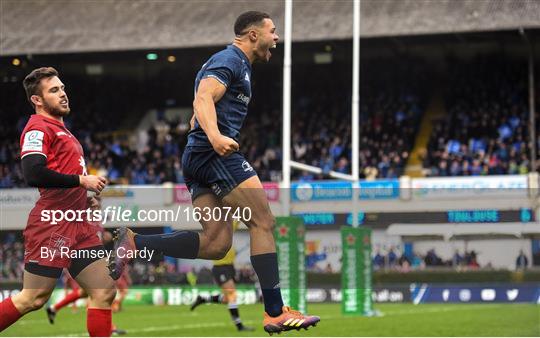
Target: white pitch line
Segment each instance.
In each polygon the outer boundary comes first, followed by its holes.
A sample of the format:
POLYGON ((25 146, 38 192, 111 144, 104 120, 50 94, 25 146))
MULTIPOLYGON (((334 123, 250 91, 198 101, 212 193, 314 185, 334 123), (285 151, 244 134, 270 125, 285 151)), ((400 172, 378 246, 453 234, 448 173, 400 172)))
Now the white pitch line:
POLYGON ((463 305, 466 307, 455 306, 457 307, 440 306, 442 307, 433 307, 428 309, 424 309, 420 308, 412 310, 404 310, 392 312, 385 312, 385 315, 402 315, 424 313, 442 312, 463 311, 467 311, 481 309, 502 307, 498 304, 455 304, 458 305, 463 305))
MULTIPOLYGON (((232 325, 230 322, 220 322, 218 323, 192 324, 178 325, 158 326, 154 326, 138 329, 127 329, 128 334, 139 332, 151 332, 172 330, 183 329, 197 329, 211 327, 224 327, 232 325)), ((80 336, 86 336, 89 334, 86 332, 80 333, 65 335, 69 337, 80 336)), ((244 321, 248 324, 252 324, 252 321, 244 321)))
MULTIPOLYGON (((411 315, 423 313, 431 313, 475 310, 480 309, 501 307, 508 304, 455 304, 458 305, 467 305, 465 306, 457 306, 447 307, 449 306, 433 307, 428 309, 416 308, 413 310, 389 312, 385 312, 383 316, 402 315, 411 315)), ((226 327, 232 324, 229 322, 220 322, 218 323, 192 324, 180 325, 154 326, 138 329, 131 329, 127 328, 129 334, 136 333, 155 332, 172 330, 193 329, 197 329, 211 327, 226 327)), ((320 320, 324 321, 329 320, 342 320, 351 319, 358 320, 358 317, 329 316, 325 316, 320 320)), ((65 335, 67 337, 88 336, 87 331, 82 333, 78 333, 65 335)), ((253 321, 245 321, 246 324, 253 324, 253 321)), ((370 317, 373 318, 381 318, 379 317, 370 317)))

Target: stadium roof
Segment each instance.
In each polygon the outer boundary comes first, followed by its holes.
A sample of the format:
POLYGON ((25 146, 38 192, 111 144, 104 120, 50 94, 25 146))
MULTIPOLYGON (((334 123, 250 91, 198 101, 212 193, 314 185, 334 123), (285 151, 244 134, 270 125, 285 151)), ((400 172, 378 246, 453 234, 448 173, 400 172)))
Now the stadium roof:
MULTIPOLYGON (((232 39, 232 27, 235 17, 243 11, 256 9, 268 12, 273 17, 279 33, 283 33, 283 1, 273 0, 257 2, 241 0, 235 1, 202 1, 190 0, 174 1, 152 0, 90 0, 86 1, 56 0, 0 0, 0 55, 62 53, 163 48, 179 48, 228 44, 232 39)), ((361 33, 363 37, 399 36, 425 34, 498 30, 540 27, 540 1, 532 0, 362 0, 361 11, 361 33)), ((293 40, 298 41, 308 41, 344 39, 352 37, 352 1, 305 1, 295 0, 294 5, 293 40)))
POLYGON ((540 1, 534 0, 362 0, 361 14, 362 22, 361 29, 364 37, 411 35, 422 34, 454 33, 503 30, 523 28, 540 28, 540 1))

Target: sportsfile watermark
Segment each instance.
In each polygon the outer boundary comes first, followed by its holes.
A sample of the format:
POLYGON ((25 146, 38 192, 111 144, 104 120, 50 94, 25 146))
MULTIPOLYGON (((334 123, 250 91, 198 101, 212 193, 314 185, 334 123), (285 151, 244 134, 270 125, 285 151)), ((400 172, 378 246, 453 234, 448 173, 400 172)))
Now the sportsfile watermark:
POLYGON ((47 222, 54 225, 64 222, 98 222, 105 226, 109 222, 156 222, 160 223, 186 221, 193 221, 197 222, 204 221, 250 221, 252 217, 252 210, 248 207, 241 208, 223 207, 188 207, 180 205, 173 209, 166 209, 134 210, 120 206, 108 206, 101 210, 93 210, 89 208, 82 210, 42 210, 40 216, 41 222, 47 222))
MULTIPOLYGON (((47 260, 51 262, 58 259, 106 259, 110 261, 114 251, 113 250, 97 249, 86 249, 74 250, 66 246, 54 247, 56 248, 42 247, 40 249, 40 258, 43 260, 47 260)), ((116 251, 115 256, 124 259, 139 259, 146 260, 150 262, 156 251, 145 248, 130 250, 120 246, 116 251)))

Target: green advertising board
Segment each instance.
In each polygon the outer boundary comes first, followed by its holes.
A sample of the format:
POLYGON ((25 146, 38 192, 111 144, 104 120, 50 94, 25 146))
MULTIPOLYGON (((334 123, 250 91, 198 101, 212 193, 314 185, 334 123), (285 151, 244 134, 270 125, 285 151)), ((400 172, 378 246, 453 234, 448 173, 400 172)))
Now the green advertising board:
POLYGON ((341 280, 342 292, 342 314, 357 315, 369 316, 373 315, 372 296, 372 273, 371 250, 371 230, 365 228, 341 227, 342 251, 342 276, 341 280))
POLYGON ((307 297, 305 266, 305 229, 302 218, 297 217, 276 217, 275 237, 278 259, 281 289, 284 303, 304 313, 307 311, 306 295, 307 297))
MULTIPOLYGON (((217 295, 221 293, 220 287, 216 286, 202 286, 198 287, 184 286, 159 286, 137 286, 129 288, 128 292, 122 304, 127 305, 191 305, 196 299, 198 295, 205 296, 217 295)), ((252 285, 245 285, 241 284, 237 286, 237 302, 239 305, 250 304, 256 304, 258 300, 256 287, 252 285)), ((61 289, 55 289, 51 297, 51 303, 55 303, 61 300, 66 294, 65 290, 61 289)), ((77 306, 84 306, 86 302, 85 298, 77 301, 77 306)))

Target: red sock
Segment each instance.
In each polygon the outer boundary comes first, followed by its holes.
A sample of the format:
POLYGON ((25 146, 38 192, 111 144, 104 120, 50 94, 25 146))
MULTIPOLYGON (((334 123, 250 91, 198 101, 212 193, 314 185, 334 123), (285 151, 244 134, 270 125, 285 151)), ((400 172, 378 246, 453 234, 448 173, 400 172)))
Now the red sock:
POLYGON ((79 290, 73 290, 73 291, 65 296, 66 297, 52 307, 55 311, 59 311, 60 309, 77 300, 81 298, 80 295, 79 290))
POLYGON ((22 316, 18 310, 17 310, 12 301, 10 297, 1 302, 0 305, 0 332, 4 330, 14 323, 22 316))
POLYGON ((112 320, 112 315, 110 309, 105 309, 87 308, 87 329, 90 337, 107 337, 111 336, 112 320))

